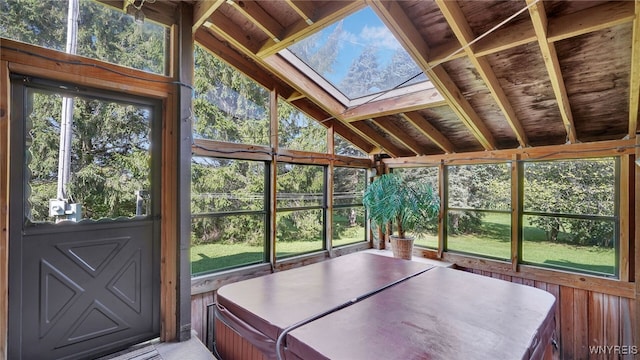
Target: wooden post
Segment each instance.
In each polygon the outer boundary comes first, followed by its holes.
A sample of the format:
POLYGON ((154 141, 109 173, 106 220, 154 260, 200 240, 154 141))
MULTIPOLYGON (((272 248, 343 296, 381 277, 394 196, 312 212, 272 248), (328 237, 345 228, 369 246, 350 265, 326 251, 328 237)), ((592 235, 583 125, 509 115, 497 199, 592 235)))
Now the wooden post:
POLYGON ((270 201, 270 217, 269 221, 270 225, 270 229, 268 238, 270 253, 269 258, 272 268, 272 270, 275 269, 277 256, 276 247, 276 222, 277 200, 277 153, 279 144, 278 141, 278 129, 279 121, 277 108, 278 100, 278 93, 275 89, 270 92, 270 142, 271 148, 270 177, 270 187, 269 191, 270 201))
POLYGON ((630 273, 630 264, 631 260, 630 247, 632 239, 630 235, 633 226, 630 216, 633 212, 631 209, 632 204, 630 198, 633 194, 634 183, 632 181, 633 176, 632 173, 634 164, 632 155, 622 155, 620 158, 620 171, 619 194, 620 200, 619 207, 619 224, 620 228, 619 239, 619 252, 620 256, 619 263, 619 280, 627 282, 633 277, 630 273))
POLYGON ((9 120, 10 109, 9 106, 9 90, 10 84, 8 64, 5 60, 0 63, 0 95, 0 359, 7 359, 8 299, 8 265, 9 259, 8 254, 9 236, 8 238, 9 208, 8 198, 9 194, 9 186, 8 182, 9 176, 9 146, 8 142, 9 120))
POLYGON ((327 130, 327 149, 331 159, 328 166, 326 184, 327 208, 325 229, 326 233, 325 240, 325 246, 329 253, 329 257, 334 257, 334 253, 332 244, 333 236, 333 217, 334 195, 333 197, 334 189, 334 157, 335 153, 334 144, 334 127, 330 126, 327 130))
POLYGON ((171 67, 171 75, 177 83, 174 96, 167 100, 162 137, 162 177, 161 264, 161 341, 184 341, 189 339, 191 334, 191 279, 189 246, 190 248, 190 180, 191 144, 191 126, 192 118, 191 101, 192 93, 190 88, 182 84, 193 84, 193 38, 191 30, 193 10, 192 6, 181 2, 176 9, 177 24, 172 26, 171 34, 172 38, 170 55, 171 67))
POLYGON ((438 170, 438 192, 440 200, 440 206, 438 220, 438 245, 437 256, 440 260, 443 255, 445 244, 445 235, 446 225, 445 221, 446 217, 446 191, 447 185, 446 168, 443 161, 439 163, 438 170))
POLYGON ((633 239, 634 266, 633 267, 635 273, 634 275, 634 279, 636 287, 635 298, 635 318, 634 345, 640 346, 640 231, 638 231, 637 226, 640 222, 640 202, 637 195, 640 193, 640 176, 638 176, 638 171, 640 171, 640 134, 636 134, 635 162, 633 174, 635 189, 633 196, 635 221, 631 226, 630 231, 630 235, 633 239))
POLYGON ((522 216, 522 196, 521 187, 523 183, 521 178, 522 174, 520 170, 520 165, 519 163, 520 157, 519 153, 512 156, 511 169, 511 231, 511 254, 512 270, 517 273, 518 267, 522 236, 521 238, 522 216))

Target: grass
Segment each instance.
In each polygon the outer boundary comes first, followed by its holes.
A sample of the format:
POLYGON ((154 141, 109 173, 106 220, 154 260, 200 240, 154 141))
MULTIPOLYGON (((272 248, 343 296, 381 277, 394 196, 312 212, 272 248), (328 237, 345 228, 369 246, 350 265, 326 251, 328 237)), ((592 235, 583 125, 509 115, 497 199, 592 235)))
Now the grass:
MULTIPOLYGON (((544 231, 524 223, 523 261, 528 263, 611 275, 615 275, 615 249, 548 242, 544 231)), ((510 241, 511 231, 509 214, 489 213, 483 219, 481 231, 475 234, 464 234, 448 237, 448 250, 508 260, 510 257, 511 245, 510 241)), ((254 263, 262 263, 265 258, 263 247, 244 244, 213 244, 193 245, 191 249, 192 274, 208 272, 254 263)), ((321 250, 323 243, 319 241, 278 241, 276 246, 278 258, 321 250)), ((337 247, 359 242, 364 240, 364 227, 357 226, 340 232, 340 236, 334 239, 333 246, 337 247)), ((416 239, 415 245, 437 248, 437 237, 432 234, 416 239)))

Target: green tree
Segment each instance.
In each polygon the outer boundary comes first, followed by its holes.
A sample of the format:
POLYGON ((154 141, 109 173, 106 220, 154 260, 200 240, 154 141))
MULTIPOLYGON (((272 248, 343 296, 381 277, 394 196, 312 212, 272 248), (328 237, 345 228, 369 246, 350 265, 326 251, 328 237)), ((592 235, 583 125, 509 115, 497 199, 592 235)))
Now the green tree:
POLYGON ((380 91, 382 85, 380 75, 379 62, 377 56, 377 50, 373 45, 365 49, 353 62, 344 78, 338 86, 344 91, 346 96, 352 99, 375 93, 380 91))

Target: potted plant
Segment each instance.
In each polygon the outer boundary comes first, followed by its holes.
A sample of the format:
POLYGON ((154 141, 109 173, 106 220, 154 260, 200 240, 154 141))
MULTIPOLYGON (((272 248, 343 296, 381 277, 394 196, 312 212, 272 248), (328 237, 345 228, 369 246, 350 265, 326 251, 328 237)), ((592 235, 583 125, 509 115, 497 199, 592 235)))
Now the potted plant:
POLYGON ((406 234, 417 235, 423 233, 426 229, 429 221, 438 216, 440 203, 439 198, 430 185, 425 183, 408 184, 400 175, 389 173, 377 177, 365 190, 363 197, 363 203, 368 213, 369 219, 385 233, 389 233, 393 253, 395 257, 411 259, 414 239, 406 234))

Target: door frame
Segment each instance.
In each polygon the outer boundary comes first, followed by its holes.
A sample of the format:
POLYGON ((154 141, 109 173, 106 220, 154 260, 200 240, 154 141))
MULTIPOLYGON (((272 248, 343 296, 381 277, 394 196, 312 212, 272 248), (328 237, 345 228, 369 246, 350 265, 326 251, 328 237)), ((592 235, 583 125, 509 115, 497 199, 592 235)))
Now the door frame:
MULTIPOLYGON (((162 187, 160 170, 162 149, 161 125, 163 103, 156 99, 91 88, 13 73, 11 77, 11 104, 13 110, 10 121, 12 127, 9 139, 9 147, 13 160, 9 169, 9 185, 12 191, 9 195, 9 200, 12 205, 9 215, 10 237, 17 246, 12 246, 9 250, 9 287, 10 291, 9 306, 9 334, 20 334, 8 339, 12 354, 18 354, 22 359, 23 340, 22 335, 25 331, 23 321, 23 310, 25 286, 24 280, 28 273, 23 273, 23 261, 29 259, 29 254, 23 252, 25 239, 37 235, 64 233, 82 233, 96 229, 106 229, 113 226, 121 229, 148 223, 151 231, 151 248, 142 249, 151 257, 150 279, 142 278, 143 284, 148 280, 151 286, 152 300, 150 309, 152 321, 150 332, 140 333, 134 338, 142 337, 147 340, 151 337, 159 335, 160 314, 159 309, 160 280, 160 196, 162 187), (25 175, 27 170, 26 157, 26 131, 28 112, 31 107, 28 93, 36 91, 51 94, 57 94, 136 106, 153 109, 149 122, 149 153, 151 160, 149 169, 151 198, 151 213, 145 218, 85 220, 78 223, 60 224, 49 223, 35 224, 27 224, 25 217, 27 206, 26 192, 27 186, 25 175)), ((123 345, 111 344, 115 351, 120 350, 123 345)), ((38 309, 25 309, 29 312, 38 309)))
MULTIPOLYGON (((190 278, 188 256, 188 247, 181 246, 181 241, 188 244, 189 238, 184 239, 185 229, 189 230, 189 208, 177 206, 176 199, 185 198, 188 205, 189 173, 180 162, 181 158, 189 157, 191 150, 190 122, 183 121, 180 114, 191 114, 185 103, 190 105, 190 97, 180 93, 190 93, 189 86, 178 82, 178 78, 190 84, 190 77, 172 71, 173 76, 162 76, 86 58, 9 40, 2 39, 2 50, 0 54, 0 74, 2 86, 0 90, 0 137, 8 140, 10 108, 10 86, 9 77, 12 72, 90 87, 153 98, 162 101, 162 118, 161 193, 160 256, 161 260, 160 277, 160 341, 187 340, 190 330, 190 278)), ((0 154, 0 294, 0 358, 7 355, 8 308, 8 249, 10 245, 8 219, 10 211, 8 178, 11 159, 8 141, 4 141, 0 154)), ((191 33, 177 40, 175 25, 172 29, 170 56, 180 56, 176 50, 191 33)), ((194 46, 192 41, 186 47, 194 46)))

